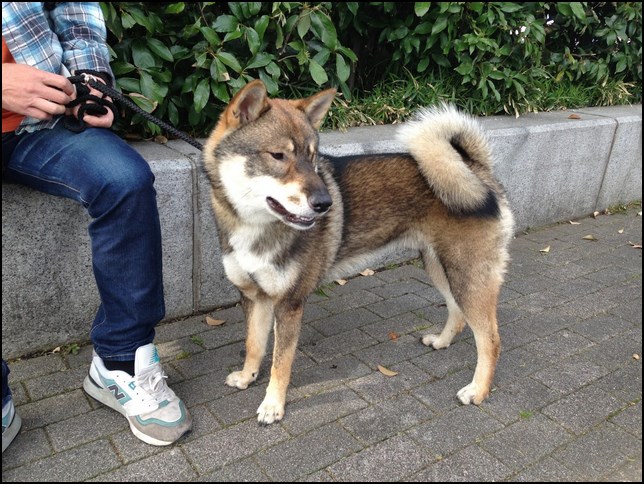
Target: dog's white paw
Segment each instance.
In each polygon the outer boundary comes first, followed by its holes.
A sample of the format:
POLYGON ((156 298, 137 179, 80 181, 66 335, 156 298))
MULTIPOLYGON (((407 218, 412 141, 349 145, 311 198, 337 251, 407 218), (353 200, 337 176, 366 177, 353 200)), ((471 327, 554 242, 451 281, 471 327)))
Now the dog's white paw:
POLYGON ((431 346, 435 349, 443 349, 449 347, 451 341, 447 341, 441 340, 440 335, 432 334, 428 334, 423 336, 421 340, 423 344, 427 346, 431 346))
POLYGON ((256 380, 251 376, 245 375, 243 371, 237 371, 230 373, 227 377, 225 382, 227 386, 235 387, 239 389, 246 389, 250 383, 256 380))
POLYGON ((270 424, 278 421, 282 419, 284 415, 284 411, 285 407, 283 402, 280 402, 273 398, 267 395, 257 410, 258 418, 258 422, 261 424, 270 424))
POLYGON ((479 405, 487 396, 487 392, 481 392, 476 385, 472 382, 457 392, 457 396, 461 403, 466 405, 470 404, 479 405))

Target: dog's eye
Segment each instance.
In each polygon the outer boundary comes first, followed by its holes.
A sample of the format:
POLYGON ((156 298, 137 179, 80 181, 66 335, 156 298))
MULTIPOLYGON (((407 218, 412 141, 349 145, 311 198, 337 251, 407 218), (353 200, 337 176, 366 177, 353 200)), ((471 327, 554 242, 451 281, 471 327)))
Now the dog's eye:
POLYGON ((284 158, 284 153, 280 152, 270 152, 271 155, 274 159, 279 160, 283 160, 284 158))

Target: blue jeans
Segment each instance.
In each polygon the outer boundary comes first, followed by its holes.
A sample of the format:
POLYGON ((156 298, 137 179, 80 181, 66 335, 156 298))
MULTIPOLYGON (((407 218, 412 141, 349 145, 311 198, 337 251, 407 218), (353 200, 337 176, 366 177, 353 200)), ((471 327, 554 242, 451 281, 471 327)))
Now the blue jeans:
MULTIPOLYGON (((7 163, 5 180, 28 186, 39 191, 76 200, 86 208, 92 219, 88 228, 91 241, 92 266, 101 302, 90 332, 90 338, 98 355, 105 360, 133 361, 136 349, 153 341, 155 333, 154 327, 165 315, 163 287, 161 234, 153 175, 147 162, 130 146, 110 130, 91 127, 80 133, 70 132, 59 123, 54 128, 23 134, 6 143, 3 134, 3 159, 7 163)), ((3 398, 5 374, 3 370, 3 398)))

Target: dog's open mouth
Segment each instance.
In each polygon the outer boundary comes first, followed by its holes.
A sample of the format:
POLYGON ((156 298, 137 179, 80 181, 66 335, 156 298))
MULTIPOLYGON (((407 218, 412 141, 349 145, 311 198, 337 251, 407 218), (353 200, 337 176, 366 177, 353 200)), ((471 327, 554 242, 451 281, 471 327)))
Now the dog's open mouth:
POLYGON ((312 226, 315 222, 315 218, 302 217, 294 214, 285 209, 278 201, 271 197, 267 197, 266 200, 269 207, 277 214, 282 216, 283 220, 290 224, 298 226, 302 228, 308 228, 312 226))

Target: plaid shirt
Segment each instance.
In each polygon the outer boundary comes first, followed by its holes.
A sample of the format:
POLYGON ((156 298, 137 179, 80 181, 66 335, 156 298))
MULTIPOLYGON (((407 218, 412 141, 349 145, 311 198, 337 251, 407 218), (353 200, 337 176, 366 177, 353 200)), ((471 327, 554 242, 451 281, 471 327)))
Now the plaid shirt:
MULTIPOLYGON (((67 76, 79 70, 90 70, 106 73, 113 79, 113 75, 109 64, 110 56, 106 41, 106 28, 102 11, 98 2, 2 2, 2 35, 10 52, 17 63, 23 63, 49 72, 67 76)), ((16 132, 33 131, 53 127, 62 116, 58 116, 49 121, 42 121, 29 117, 25 118, 16 132)))

